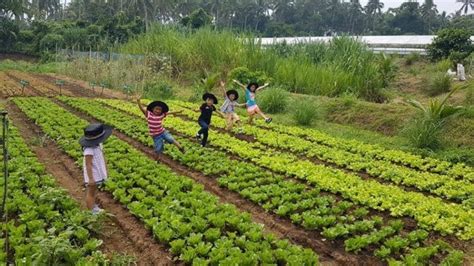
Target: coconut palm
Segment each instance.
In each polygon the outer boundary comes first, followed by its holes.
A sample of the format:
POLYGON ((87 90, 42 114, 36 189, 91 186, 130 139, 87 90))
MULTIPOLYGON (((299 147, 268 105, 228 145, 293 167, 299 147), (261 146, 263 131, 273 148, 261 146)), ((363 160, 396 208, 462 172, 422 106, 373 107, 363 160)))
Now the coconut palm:
POLYGON ((463 3, 462 7, 460 8, 459 13, 462 13, 467 14, 469 11, 469 9, 474 10, 474 0, 456 0, 456 2, 463 3))
POLYGON ((380 2, 380 0, 369 0, 369 1, 365 8, 367 13, 367 14, 371 15, 380 14, 382 13, 382 10, 384 6, 384 3, 380 2))

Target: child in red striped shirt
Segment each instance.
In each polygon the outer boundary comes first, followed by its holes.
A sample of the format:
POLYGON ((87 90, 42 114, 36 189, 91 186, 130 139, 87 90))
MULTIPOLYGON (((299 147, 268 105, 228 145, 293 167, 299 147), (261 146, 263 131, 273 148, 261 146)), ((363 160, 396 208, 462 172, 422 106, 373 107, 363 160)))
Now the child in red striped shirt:
POLYGON ((159 154, 162 154, 164 150, 164 146, 165 142, 172 144, 178 147, 179 150, 184 153, 185 151, 179 142, 176 141, 168 131, 164 129, 162 124, 164 119, 168 114, 172 114, 172 112, 169 112, 169 109, 166 103, 160 101, 156 101, 152 102, 145 108, 141 103, 140 99, 137 99, 138 106, 143 113, 147 119, 150 135, 153 138, 155 151, 159 154))

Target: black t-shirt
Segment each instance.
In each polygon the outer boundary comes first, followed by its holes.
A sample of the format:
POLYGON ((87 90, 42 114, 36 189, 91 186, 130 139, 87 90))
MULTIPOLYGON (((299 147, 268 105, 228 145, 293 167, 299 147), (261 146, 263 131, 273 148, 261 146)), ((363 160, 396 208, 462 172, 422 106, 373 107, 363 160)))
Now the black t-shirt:
POLYGON ((212 115, 213 112, 217 110, 216 109, 214 105, 210 106, 208 106, 205 102, 200 108, 201 112, 201 116, 200 114, 199 120, 206 122, 208 124, 210 124, 212 115))

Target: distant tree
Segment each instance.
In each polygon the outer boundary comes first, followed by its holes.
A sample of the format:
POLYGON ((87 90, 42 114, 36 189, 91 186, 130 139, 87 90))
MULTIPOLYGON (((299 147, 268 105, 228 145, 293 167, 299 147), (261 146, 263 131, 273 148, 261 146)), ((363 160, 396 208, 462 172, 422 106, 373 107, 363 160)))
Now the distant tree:
POLYGON ((398 8, 390 10, 394 13, 394 16, 390 22, 390 25, 395 28, 398 28, 402 32, 408 34, 427 34, 426 29, 425 22, 422 16, 420 6, 418 2, 405 2, 398 8))
POLYGON ((378 15, 382 14, 382 10, 384 6, 384 3, 380 2, 380 0, 369 0, 365 8, 366 14, 373 15, 371 16, 378 14, 378 15))
POLYGON ((188 27, 195 29, 203 27, 212 24, 212 18, 204 9, 200 8, 191 13, 190 15, 185 17, 181 20, 181 24, 188 27))
POLYGON ((17 39, 19 31, 19 29, 18 25, 11 20, 10 20, 6 18, 1 18, 0 16, 0 51, 3 52, 7 52, 12 51, 17 39))
POLYGON ((461 13, 467 14, 469 11, 469 9, 474 10, 474 0, 457 0, 455 1, 463 4, 459 11, 461 13))
POLYGON ((437 36, 429 46, 428 49, 429 55, 432 60, 438 60, 448 58, 454 53, 456 54, 456 59, 461 60, 468 56, 472 52, 474 51, 474 45, 470 39, 471 35, 470 35, 469 31, 461 29, 443 29, 438 32, 437 36))
POLYGON ((439 21, 438 16, 438 11, 435 4, 433 0, 425 0, 424 4, 421 7, 421 14, 425 23, 426 28, 425 32, 430 33, 431 33, 433 28, 437 23, 439 21))

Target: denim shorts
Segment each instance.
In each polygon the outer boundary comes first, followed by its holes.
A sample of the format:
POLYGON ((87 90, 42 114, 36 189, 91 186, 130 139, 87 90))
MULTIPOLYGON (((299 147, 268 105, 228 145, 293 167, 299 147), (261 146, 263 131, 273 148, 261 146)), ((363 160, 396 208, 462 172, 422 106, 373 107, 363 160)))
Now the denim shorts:
POLYGON ((158 153, 162 153, 164 150, 164 142, 170 143, 171 145, 175 141, 171 134, 166 130, 161 134, 156 136, 153 136, 154 146, 155 151, 158 153))

